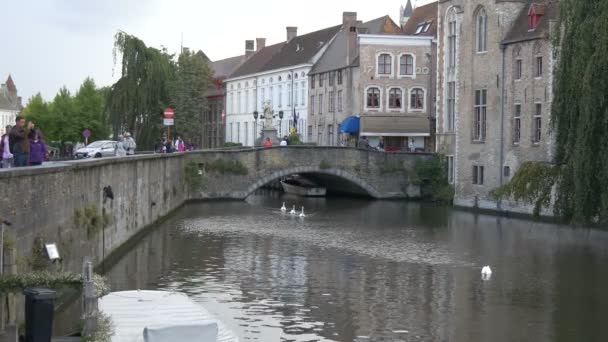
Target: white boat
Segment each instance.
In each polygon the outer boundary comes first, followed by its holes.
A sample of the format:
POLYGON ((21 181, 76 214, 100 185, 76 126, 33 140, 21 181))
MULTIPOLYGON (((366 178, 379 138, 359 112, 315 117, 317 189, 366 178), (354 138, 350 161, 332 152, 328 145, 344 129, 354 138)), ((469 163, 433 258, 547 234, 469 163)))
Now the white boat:
POLYGON ((295 194, 300 196, 317 197, 321 197, 326 195, 326 188, 319 186, 315 183, 311 181, 301 177, 284 179, 280 182, 284 192, 291 194, 295 194))
POLYGON ((183 293, 163 291, 125 291, 111 293, 99 299, 99 307, 100 311, 110 317, 114 330, 114 334, 111 339, 112 342, 167 342, 171 341, 192 342, 238 342, 238 337, 219 320, 211 314, 207 310, 183 293))

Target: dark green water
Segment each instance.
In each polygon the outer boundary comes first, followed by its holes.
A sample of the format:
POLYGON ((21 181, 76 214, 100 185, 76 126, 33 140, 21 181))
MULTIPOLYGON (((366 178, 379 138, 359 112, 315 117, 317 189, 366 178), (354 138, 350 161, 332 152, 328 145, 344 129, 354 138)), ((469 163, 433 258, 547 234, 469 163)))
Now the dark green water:
POLYGON ((233 328, 245 341, 608 341, 608 331, 603 325, 608 314, 608 232, 580 229, 516 219, 477 214, 423 204, 345 199, 303 199, 266 193, 250 197, 246 202, 213 202, 188 205, 171 219, 145 237, 108 272, 113 290, 140 289, 168 289, 186 292, 233 328), (303 205, 308 216, 302 219, 279 213, 282 201, 303 205), (482 281, 479 269, 486 264, 491 265, 494 273, 489 281, 482 281))

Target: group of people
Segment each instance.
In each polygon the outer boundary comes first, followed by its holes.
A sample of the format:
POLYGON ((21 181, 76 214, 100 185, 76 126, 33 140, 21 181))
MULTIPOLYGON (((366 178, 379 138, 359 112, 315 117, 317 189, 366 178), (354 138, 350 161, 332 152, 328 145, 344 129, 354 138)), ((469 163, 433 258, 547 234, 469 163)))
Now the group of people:
POLYGON ((119 135, 115 150, 115 155, 119 157, 130 155, 135 155, 136 143, 135 141, 129 132, 125 132, 123 135, 119 135))
POLYGON ((9 125, 5 127, 5 132, 0 139, 0 149, 2 159, 0 165, 3 168, 34 166, 41 165, 48 157, 48 148, 43 138, 41 131, 35 127, 33 122, 26 123, 25 117, 17 116, 13 128, 9 125))
POLYGON ((156 153, 171 153, 178 152, 191 151, 195 149, 195 145, 187 143, 179 136, 174 140, 168 138, 164 138, 156 145, 155 150, 156 153))
MULTIPOLYGON (((286 135, 280 140, 279 145, 280 146, 288 146, 289 144, 289 139, 287 135, 286 135)), ((264 140, 263 145, 265 147, 272 147, 273 145, 273 144, 270 138, 268 137, 264 140)))

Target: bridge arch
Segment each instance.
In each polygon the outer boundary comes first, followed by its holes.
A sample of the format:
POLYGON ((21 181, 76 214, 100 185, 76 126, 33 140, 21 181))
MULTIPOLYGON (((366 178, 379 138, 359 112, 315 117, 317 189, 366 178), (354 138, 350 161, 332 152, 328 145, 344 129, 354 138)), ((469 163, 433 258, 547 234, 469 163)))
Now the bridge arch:
POLYGON ((382 196, 378 190, 367 181, 350 172, 346 171, 342 169, 334 168, 323 169, 318 166, 301 166, 297 167, 287 168, 282 170, 270 172, 269 174, 263 175, 253 184, 249 186, 246 192, 245 197, 250 195, 257 190, 275 180, 294 174, 315 174, 328 175, 340 178, 350 182, 354 184, 363 190, 373 198, 382 198, 382 196))

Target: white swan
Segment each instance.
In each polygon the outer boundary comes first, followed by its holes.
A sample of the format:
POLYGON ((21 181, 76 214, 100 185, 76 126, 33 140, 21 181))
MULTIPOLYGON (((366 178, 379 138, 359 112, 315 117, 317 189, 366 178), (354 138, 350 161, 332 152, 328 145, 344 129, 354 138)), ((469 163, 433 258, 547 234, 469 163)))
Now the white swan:
POLYGON ((283 212, 286 212, 287 210, 285 204, 285 202, 283 202, 282 207, 279 209, 283 212))
POLYGON ((304 207, 302 207, 299 216, 300 217, 302 218, 306 216, 304 213, 304 207))
POLYGON ((484 266, 481 271, 482 279, 484 280, 488 280, 490 279, 492 274, 492 270, 491 270, 490 266, 484 266))
POLYGON ((296 215, 295 205, 293 205, 292 210, 290 212, 291 215, 296 215))

